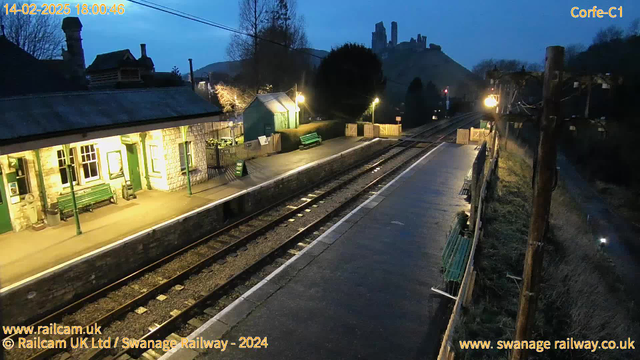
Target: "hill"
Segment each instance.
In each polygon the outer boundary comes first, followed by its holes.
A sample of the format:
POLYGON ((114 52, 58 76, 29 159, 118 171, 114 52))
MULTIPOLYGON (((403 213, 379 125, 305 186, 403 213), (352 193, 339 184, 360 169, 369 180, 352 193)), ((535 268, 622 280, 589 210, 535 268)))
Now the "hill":
POLYGON ((386 92, 395 101, 402 102, 406 93, 408 85, 415 77, 420 77, 425 86, 431 80, 439 90, 449 86, 450 97, 465 97, 473 99, 482 87, 482 80, 474 74, 441 51, 433 49, 426 49, 419 51, 411 49, 397 50, 388 52, 383 60, 383 71, 386 77, 394 80, 387 82, 386 92))
MULTIPOLYGON (((217 62, 209 64, 205 66, 194 71, 194 77, 202 76, 211 72, 215 72, 221 74, 225 74, 230 77, 234 77, 239 73, 240 69, 240 61, 225 61, 221 62, 217 62)), ((328 51, 322 50, 309 48, 302 50, 314 56, 309 56, 309 59, 313 66, 318 66, 323 58, 328 55, 328 51)), ((188 80, 188 73, 182 76, 186 80, 188 80)))
MULTIPOLYGON (((205 66, 194 71, 194 76, 201 76, 210 72, 214 72, 226 74, 232 77, 238 74, 239 70, 239 61, 223 61, 209 64, 205 66)), ((188 74, 183 77, 188 81, 188 74)))

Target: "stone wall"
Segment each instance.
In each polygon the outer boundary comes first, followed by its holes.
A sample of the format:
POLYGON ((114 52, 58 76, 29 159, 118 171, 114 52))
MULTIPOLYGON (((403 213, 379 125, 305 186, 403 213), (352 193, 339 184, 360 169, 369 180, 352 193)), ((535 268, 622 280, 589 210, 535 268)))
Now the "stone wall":
MULTIPOLYGON (((168 190, 173 191, 187 186, 186 172, 180 170, 180 147, 184 145, 180 128, 162 129, 162 135, 165 152, 166 174, 167 184, 168 190)), ((191 147, 193 164, 190 164, 191 171, 190 174, 192 185, 207 181, 207 171, 206 150, 205 133, 203 124, 189 126, 187 134, 187 141, 191 142, 191 147)))
POLYGON ((389 145, 389 142, 377 140, 333 157, 318 161, 315 165, 262 184, 243 194, 210 204, 187 216, 173 220, 133 236, 122 242, 113 244, 91 255, 80 259, 1 293, 0 300, 3 305, 4 323, 8 325, 24 323, 52 312, 117 280, 187 245, 212 233, 233 221, 265 207, 292 194, 333 176, 348 167, 366 158, 376 151, 389 145))

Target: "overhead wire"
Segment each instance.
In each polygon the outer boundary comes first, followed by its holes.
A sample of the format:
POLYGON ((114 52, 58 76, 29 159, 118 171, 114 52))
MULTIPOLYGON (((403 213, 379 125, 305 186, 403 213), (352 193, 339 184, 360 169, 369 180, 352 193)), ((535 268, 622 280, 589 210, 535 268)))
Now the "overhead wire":
MULTIPOLYGON (((253 38, 280 46, 284 47, 290 50, 299 52, 318 59, 324 59, 324 57, 317 55, 299 48, 295 48, 285 44, 250 33, 222 24, 200 17, 156 3, 146 0, 126 0, 132 3, 169 14, 210 26, 214 27, 237 34, 253 38)), ((387 77, 385 79, 389 82, 395 83, 395 84, 407 86, 408 84, 400 82, 387 77)))

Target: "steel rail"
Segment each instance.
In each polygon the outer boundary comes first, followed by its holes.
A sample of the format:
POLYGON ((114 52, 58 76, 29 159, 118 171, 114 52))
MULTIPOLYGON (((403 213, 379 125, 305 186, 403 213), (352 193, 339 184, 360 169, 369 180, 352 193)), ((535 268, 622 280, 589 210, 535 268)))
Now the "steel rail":
MULTIPOLYGON (((400 169, 404 166, 433 148, 441 140, 453 131, 449 131, 408 159, 397 165, 371 182, 355 194, 351 196, 331 211, 315 221, 301 229, 281 244, 263 256, 255 262, 241 270, 181 312, 163 323, 152 331, 143 336, 138 340, 154 340, 163 338, 171 334, 176 325, 185 323, 186 318, 191 317, 196 310, 205 306, 208 302, 218 299, 223 296, 224 291, 232 285, 237 279, 249 276, 249 274, 253 274, 257 269, 261 269, 272 256, 287 247, 298 242, 321 224, 333 217, 354 201, 400 169)), ((130 348, 119 352, 113 357, 116 359, 125 354, 135 357, 139 357, 141 353, 147 350, 146 348, 130 348)), ((457 124, 449 124, 445 129, 454 125, 454 130, 458 129, 457 124)), ((467 123, 478 120, 476 119, 466 121, 467 123)), ((103 352, 110 349, 104 349, 100 354, 105 353, 103 352)))
MULTIPOLYGON (((38 321, 31 326, 54 322, 54 320, 78 309, 87 303, 97 299, 109 292, 126 285, 126 283, 154 270, 192 249, 209 241, 213 238, 240 226, 287 202, 319 186, 331 178, 342 176, 356 168, 362 166, 375 158, 383 155, 393 148, 408 143, 416 143, 412 139, 418 138, 428 132, 434 132, 459 124, 478 115, 471 113, 463 115, 451 122, 447 122, 434 124, 403 140, 389 147, 382 149, 369 158, 354 165, 336 175, 326 177, 312 185, 288 197, 237 221, 199 240, 109 285, 38 321)), ((371 170, 396 157, 412 147, 408 146, 401 150, 373 164, 367 166, 346 180, 337 184, 308 201, 288 211, 274 220, 224 247, 185 270, 148 291, 87 325, 96 324, 104 326, 132 308, 149 300, 157 294, 162 292, 213 262, 225 257, 263 233, 270 230, 290 217, 292 213, 298 212, 314 204, 329 195, 354 181, 371 170)), ((29 359, 40 359, 48 357, 65 349, 47 349, 34 355, 29 359)), ((71 335, 64 339, 69 343, 70 339, 78 336, 71 335)))

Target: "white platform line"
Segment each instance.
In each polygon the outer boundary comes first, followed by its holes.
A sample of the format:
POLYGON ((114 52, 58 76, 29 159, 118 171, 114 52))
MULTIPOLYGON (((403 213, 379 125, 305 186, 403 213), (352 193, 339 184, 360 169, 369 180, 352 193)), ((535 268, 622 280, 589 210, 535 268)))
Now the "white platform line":
MULTIPOLYGON (((443 142, 419 159, 397 176, 374 195, 354 209, 312 242, 309 246, 306 247, 261 281, 230 304, 219 313, 193 332, 186 338, 193 340, 217 321, 225 314, 232 310, 239 303, 246 300, 249 295, 256 291, 275 276, 282 271, 311 248, 328 235, 365 205, 369 203, 381 193, 411 170, 436 150, 444 144, 443 142)), ((162 356, 159 360, 167 360, 179 350, 182 348, 181 345, 177 345, 162 356)))

